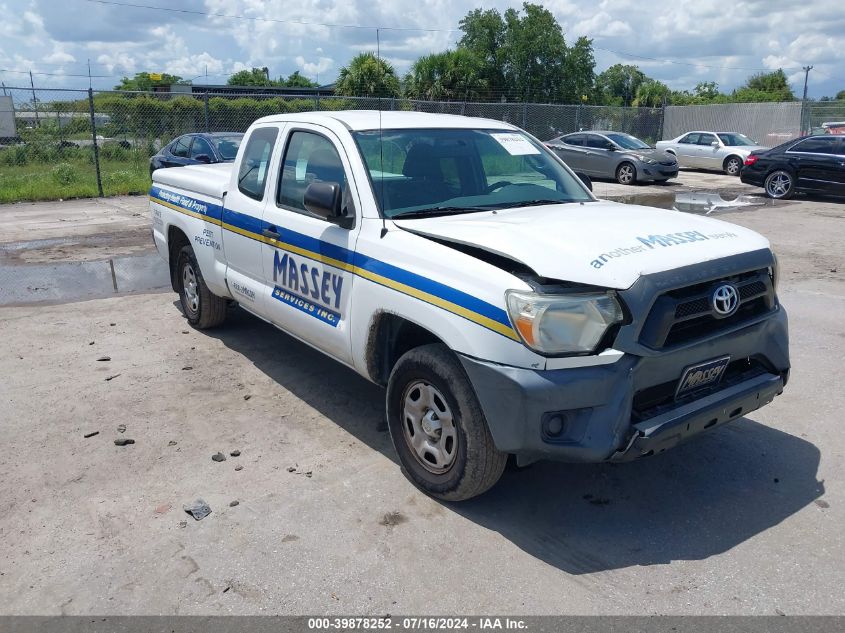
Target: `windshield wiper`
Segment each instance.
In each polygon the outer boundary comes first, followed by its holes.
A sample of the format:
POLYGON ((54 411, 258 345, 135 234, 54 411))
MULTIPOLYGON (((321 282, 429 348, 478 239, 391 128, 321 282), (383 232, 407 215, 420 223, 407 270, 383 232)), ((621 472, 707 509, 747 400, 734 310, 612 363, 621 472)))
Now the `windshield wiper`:
POLYGON ((520 201, 499 205, 495 208, 502 209, 521 207, 540 206, 556 204, 566 204, 576 202, 573 200, 563 200, 541 199, 531 199, 533 200, 520 201))
POLYGON ((455 215, 459 214, 485 211, 489 211, 496 207, 480 206, 439 206, 424 209, 402 212, 389 216, 392 219, 402 219, 428 217, 432 217, 446 215, 455 215))

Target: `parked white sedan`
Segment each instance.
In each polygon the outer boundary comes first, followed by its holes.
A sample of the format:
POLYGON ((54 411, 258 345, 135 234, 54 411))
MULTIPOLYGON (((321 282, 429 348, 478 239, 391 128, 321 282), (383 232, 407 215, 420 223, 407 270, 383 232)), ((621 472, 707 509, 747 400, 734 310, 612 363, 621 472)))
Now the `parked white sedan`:
POLYGON ((657 142, 656 148, 674 154, 680 167, 687 167, 720 170, 729 175, 738 176, 742 168, 745 158, 755 150, 766 150, 770 148, 757 144, 746 136, 742 134, 733 132, 723 132, 693 131, 680 136, 672 140, 657 142))

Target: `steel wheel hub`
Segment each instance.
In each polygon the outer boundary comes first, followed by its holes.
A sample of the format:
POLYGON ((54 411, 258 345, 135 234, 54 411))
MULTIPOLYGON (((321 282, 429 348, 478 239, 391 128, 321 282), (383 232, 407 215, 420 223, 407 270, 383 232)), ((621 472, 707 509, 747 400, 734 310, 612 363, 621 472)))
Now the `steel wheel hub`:
POLYGON ((183 290, 188 308, 194 313, 198 312, 199 308, 199 298, 197 277, 191 264, 186 264, 183 269, 183 290))
POLYGON ((454 425, 454 419, 444 397, 436 387, 423 381, 415 381, 406 388, 403 398, 402 413, 403 434, 407 445, 418 462, 427 470, 435 474, 441 474, 447 471, 453 464, 457 455, 457 431, 454 425))

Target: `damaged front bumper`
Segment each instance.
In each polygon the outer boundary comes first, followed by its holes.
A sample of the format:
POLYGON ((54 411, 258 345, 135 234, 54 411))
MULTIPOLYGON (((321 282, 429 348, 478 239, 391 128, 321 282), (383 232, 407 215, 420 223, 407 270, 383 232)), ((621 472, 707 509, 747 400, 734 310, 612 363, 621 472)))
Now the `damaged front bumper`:
POLYGON ((697 344, 651 356, 628 353, 612 364, 541 371, 500 365, 464 356, 459 356, 479 399, 496 446, 502 451, 515 454, 519 463, 524 464, 543 459, 576 462, 626 461, 662 452, 691 437, 747 414, 767 404, 784 389, 789 370, 787 319, 785 311, 780 307, 773 314, 746 327, 697 344), (688 366, 723 356, 731 356, 731 370, 718 385, 679 401, 674 400, 674 386, 688 366), (661 400, 649 395, 662 389, 669 395, 661 400))

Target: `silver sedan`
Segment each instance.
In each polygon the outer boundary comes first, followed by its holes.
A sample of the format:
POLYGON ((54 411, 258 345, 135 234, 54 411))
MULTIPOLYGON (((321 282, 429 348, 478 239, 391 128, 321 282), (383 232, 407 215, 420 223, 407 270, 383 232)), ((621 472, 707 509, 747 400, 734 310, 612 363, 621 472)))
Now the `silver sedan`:
POLYGON ((686 167, 719 170, 733 176, 738 176, 745 160, 753 151, 770 149, 768 147, 760 146, 743 134, 732 132, 722 132, 696 131, 684 134, 672 140, 660 141, 656 144, 657 149, 663 150, 676 156, 678 162, 681 167, 686 167))
POLYGON ((564 135, 546 142, 546 146, 553 151, 576 173, 585 174, 591 177, 616 179, 620 184, 632 185, 639 181, 650 181, 663 182, 678 175, 678 165, 674 157, 655 149, 633 136, 619 132, 609 131, 588 131, 564 135))

